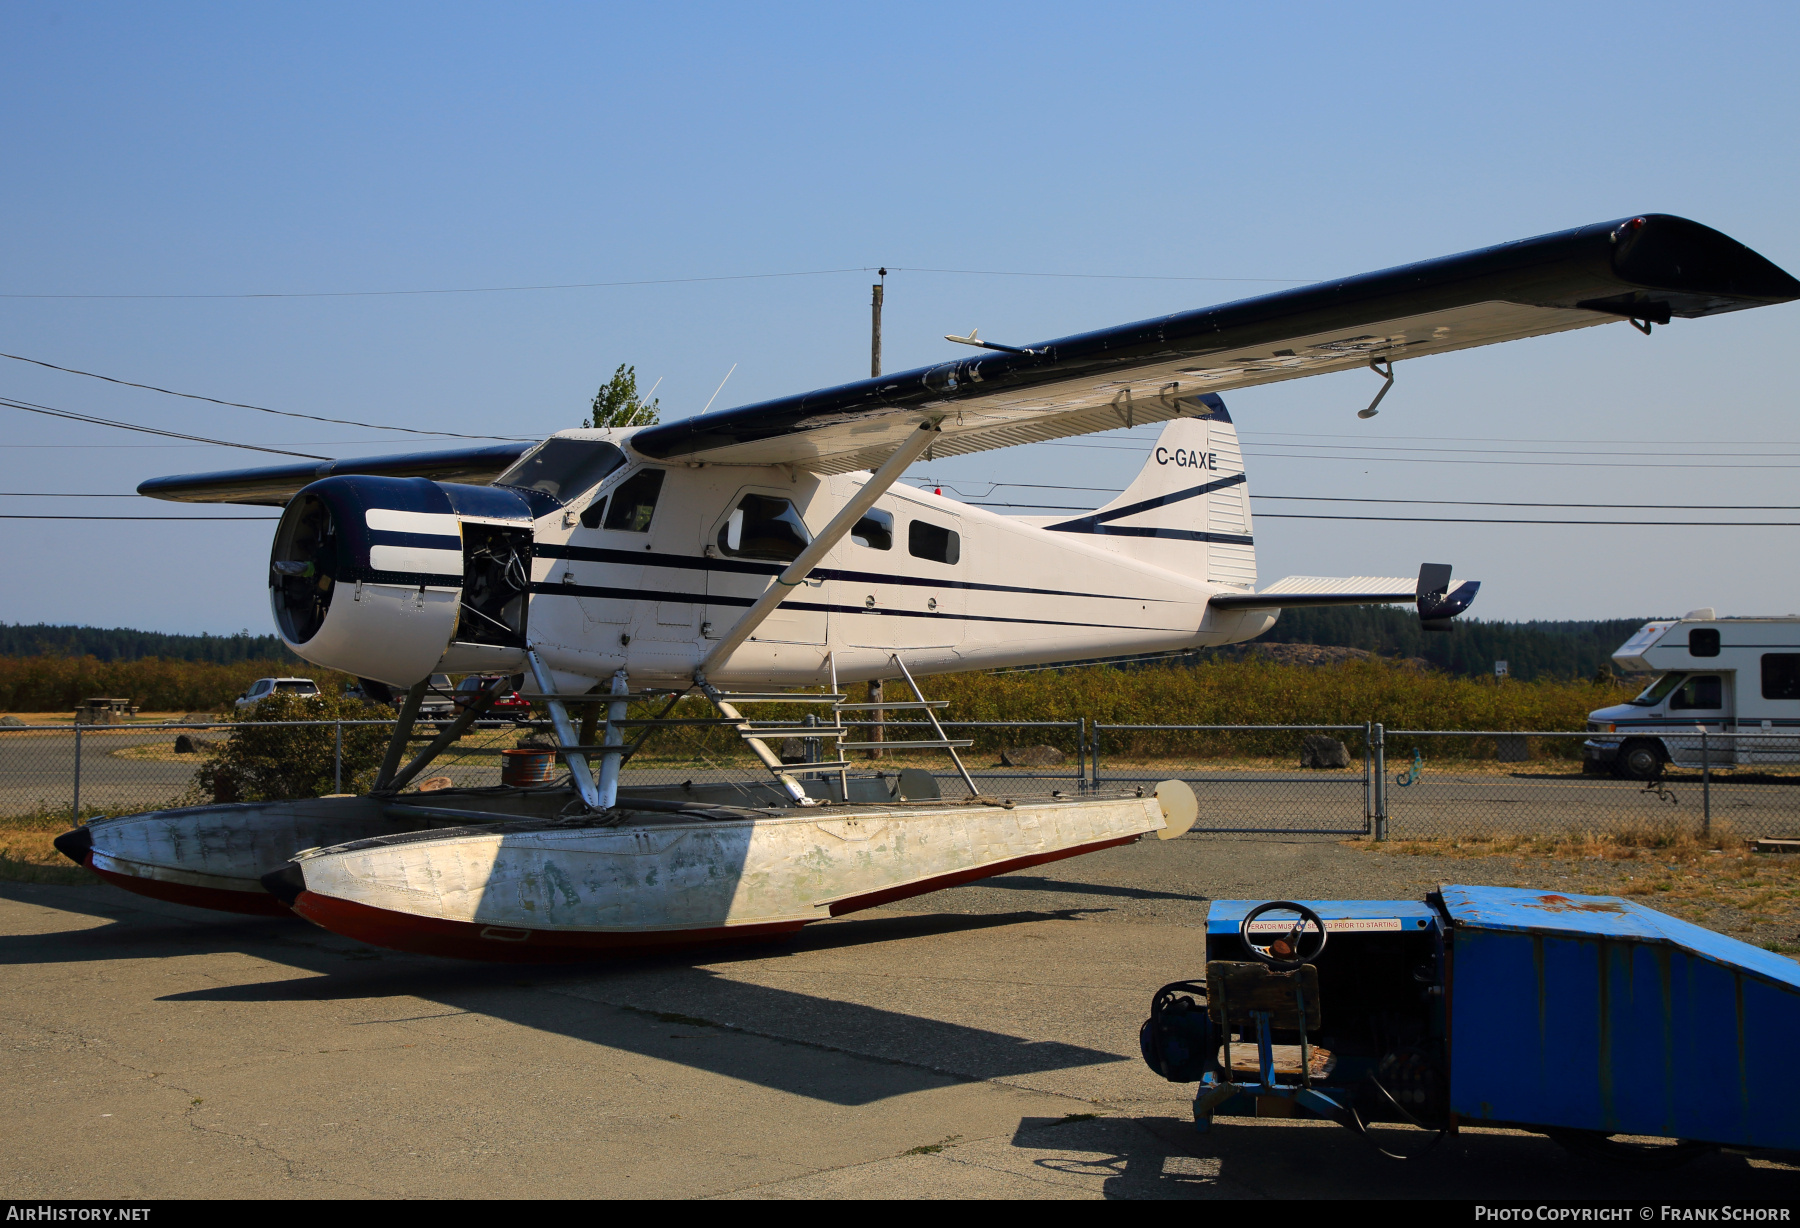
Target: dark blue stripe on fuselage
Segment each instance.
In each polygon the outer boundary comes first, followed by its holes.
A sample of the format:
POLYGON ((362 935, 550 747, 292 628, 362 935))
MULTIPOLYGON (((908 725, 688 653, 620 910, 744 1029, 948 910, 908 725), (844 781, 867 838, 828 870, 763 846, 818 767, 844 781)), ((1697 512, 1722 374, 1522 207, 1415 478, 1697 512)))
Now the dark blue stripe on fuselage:
POLYGON ((1100 525, 1135 514, 1172 505, 1246 482, 1246 474, 1240 473, 1182 491, 1174 492, 1118 508, 1099 511, 1091 515, 1044 527, 1051 531, 1078 532, 1096 532, 1100 525))
POLYGON ((1166 528, 1123 526, 1103 524, 1088 524, 1076 527, 1064 526, 1049 526, 1054 530, 1089 534, 1228 544, 1253 545, 1253 537, 1249 535, 1216 533, 1166 528))
MULTIPOLYGON (((539 544, 534 551, 537 558, 668 568, 716 573, 779 576, 787 564, 642 552, 605 548, 539 544)), ((873 583, 992 592, 1146 602, 1173 600, 1166 598, 1014 586, 940 578, 825 568, 817 568, 810 575, 815 578, 858 583, 873 583)))
MULTIPOLYGON (((981 622, 1188 634, 1198 629, 1181 627, 1171 628, 1077 622, 1064 620, 995 616, 937 611, 909 611, 791 600, 781 602, 781 609, 827 613, 972 622, 981 622)), ((626 601, 652 601, 698 605, 750 607, 758 598, 713 595, 648 589, 631 589, 561 583, 536 582, 531 587, 535 596, 568 596, 626 601)))

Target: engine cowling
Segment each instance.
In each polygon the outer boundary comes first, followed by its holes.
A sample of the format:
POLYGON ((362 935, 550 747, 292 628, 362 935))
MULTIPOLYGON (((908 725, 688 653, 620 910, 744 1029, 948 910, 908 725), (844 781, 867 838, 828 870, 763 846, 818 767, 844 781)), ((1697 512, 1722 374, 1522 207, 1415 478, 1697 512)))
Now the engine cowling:
POLYGON ((291 650, 312 663, 404 688, 438 670, 509 672, 523 663, 529 607, 535 492, 407 478, 339 475, 310 484, 289 501, 276 532, 269 575, 272 608, 279 634, 291 650))

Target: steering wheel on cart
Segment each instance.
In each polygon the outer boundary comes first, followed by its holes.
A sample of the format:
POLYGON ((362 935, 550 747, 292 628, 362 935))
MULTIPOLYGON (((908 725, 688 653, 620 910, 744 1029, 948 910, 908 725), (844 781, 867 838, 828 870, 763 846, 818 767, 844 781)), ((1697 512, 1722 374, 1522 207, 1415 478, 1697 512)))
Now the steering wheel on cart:
POLYGON ((1270 901, 1256 906, 1246 914, 1240 924, 1240 939, 1251 957, 1278 972, 1293 971, 1317 959, 1326 948, 1328 936, 1322 919, 1310 907, 1291 901, 1270 901), (1266 913, 1278 911, 1298 913, 1296 921, 1287 932, 1262 945, 1252 938, 1252 923, 1266 913), (1309 953, 1302 955, 1300 949, 1307 938, 1316 936, 1316 943, 1309 953))

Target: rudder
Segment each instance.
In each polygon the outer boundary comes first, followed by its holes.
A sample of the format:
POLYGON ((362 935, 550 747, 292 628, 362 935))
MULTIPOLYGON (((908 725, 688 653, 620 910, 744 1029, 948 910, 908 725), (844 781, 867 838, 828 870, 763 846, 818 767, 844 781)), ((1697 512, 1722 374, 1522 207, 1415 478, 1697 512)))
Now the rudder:
POLYGON ((1246 476, 1236 430, 1221 398, 1207 394, 1180 402, 1188 413, 1167 423, 1135 481, 1115 499, 1089 515, 1043 526, 1050 531, 1089 534, 1104 548, 1183 574, 1238 588, 1251 589, 1256 582, 1253 531, 1246 476))

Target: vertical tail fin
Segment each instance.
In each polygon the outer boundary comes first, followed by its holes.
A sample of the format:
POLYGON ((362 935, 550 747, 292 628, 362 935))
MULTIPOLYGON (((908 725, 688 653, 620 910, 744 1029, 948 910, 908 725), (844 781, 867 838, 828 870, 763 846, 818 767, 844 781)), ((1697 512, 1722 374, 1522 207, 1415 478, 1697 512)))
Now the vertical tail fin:
POLYGON ((1167 423, 1135 481, 1113 501, 1089 515, 1043 526, 1050 531, 1091 534, 1102 547, 1179 573, 1239 588, 1253 588, 1256 578, 1252 523, 1246 477, 1236 430, 1221 398, 1207 394, 1179 402, 1188 413, 1167 423))

